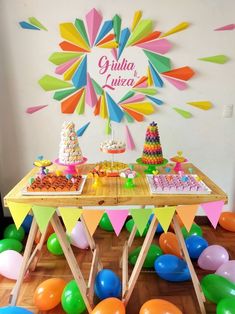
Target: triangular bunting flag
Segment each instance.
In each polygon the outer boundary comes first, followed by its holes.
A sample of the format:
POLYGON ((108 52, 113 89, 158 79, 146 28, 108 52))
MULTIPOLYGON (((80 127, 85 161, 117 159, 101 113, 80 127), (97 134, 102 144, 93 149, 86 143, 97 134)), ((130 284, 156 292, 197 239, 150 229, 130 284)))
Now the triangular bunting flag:
POLYGON ((63 101, 62 100, 61 107, 61 111, 62 113, 71 114, 74 112, 83 93, 84 89, 81 89, 76 93, 69 97, 63 101))
POLYGON ((121 18, 116 14, 113 19, 113 27, 115 36, 116 42, 120 42, 119 41, 121 26, 121 18))
MULTIPOLYGON (((81 57, 84 54, 77 52, 56 52, 52 54, 51 54, 48 60, 54 64, 57 65, 69 64, 68 61, 74 60, 73 62, 77 60, 77 58, 81 57)), ((58 74, 60 74, 59 71, 58 74)), ((68 65, 67 68, 69 67, 68 65)))
POLYGON ((108 20, 104 22, 103 26, 102 26, 100 31, 95 41, 95 45, 101 41, 109 32, 113 27, 113 22, 112 20, 108 20))
POLYGON ((143 49, 145 49, 153 52, 156 53, 164 54, 168 52, 172 47, 171 43, 166 39, 158 39, 153 41, 141 43, 139 44, 134 45, 140 47, 143 49))
POLYGON ((48 106, 49 105, 41 105, 37 106, 29 107, 26 109, 26 113, 31 114, 32 114, 48 106))
POLYGON ((119 235, 124 224, 129 213, 129 210, 106 210, 106 212, 114 229, 116 235, 119 236, 119 235))
POLYGON ((108 93, 106 93, 106 98, 108 106, 109 116, 110 120, 113 121, 120 123, 123 117, 123 112, 108 93))
POLYGON ((190 67, 187 66, 183 67, 171 70, 172 71, 162 72, 162 75, 171 77, 177 79, 185 81, 189 80, 195 73, 190 67))
POLYGON ((217 225, 220 217, 220 215, 224 205, 224 201, 222 200, 218 201, 217 201, 205 203, 201 204, 202 209, 203 209, 211 223, 215 229, 217 225))
POLYGON ((161 37, 165 37, 175 33, 183 30, 187 28, 188 28, 189 24, 188 22, 183 22, 179 24, 162 35, 161 37))
POLYGON ((189 232, 193 223, 194 219, 198 209, 199 205, 180 205, 176 207, 176 210, 187 231, 189 232))
POLYGON ((164 84, 161 78, 155 69, 149 61, 149 67, 151 75, 151 77, 153 81, 155 86, 158 87, 162 87, 164 84))
POLYGON ((187 87, 187 83, 183 82, 185 81, 181 81, 165 76, 164 77, 165 79, 179 90, 185 90, 187 87))
POLYGON ((121 32, 119 44, 118 53, 118 59, 119 59, 125 47, 130 35, 130 30, 127 28, 126 28, 121 31, 121 32))
POLYGON ((89 106, 93 108, 96 104, 97 102, 97 98, 95 90, 90 77, 89 73, 87 73, 87 77, 86 94, 86 102, 89 106))
POLYGON ((49 222, 56 210, 57 209, 53 207, 49 207, 39 206, 33 205, 32 208, 34 215, 35 218, 41 232, 42 233, 45 231, 49 222))
POLYGON ((52 76, 48 75, 44 75, 38 82, 41 87, 46 91, 50 91, 60 89, 72 87, 74 86, 72 84, 56 78, 52 76))
POLYGON ((145 20, 141 20, 137 25, 131 35, 127 43, 127 46, 133 45, 133 44, 150 34, 153 30, 153 22, 151 19, 147 19, 145 20))
POLYGON ((127 125, 126 126, 126 140, 127 148, 130 150, 134 150, 135 148, 135 144, 133 138, 127 125))
POLYGON ((132 26, 131 30, 132 29, 133 32, 139 22, 142 16, 142 11, 138 10, 140 11, 136 11, 133 18, 132 26))
POLYGON ((67 40, 72 43, 77 45, 82 48, 89 51, 90 49, 89 45, 86 42, 80 34, 76 28, 73 23, 63 23, 61 24, 60 25, 60 33, 61 37, 67 40))
POLYGON ((208 110, 212 108, 213 106, 211 102, 209 101, 197 101, 195 102, 187 102, 187 104, 191 105, 199 109, 206 110, 208 110))
POLYGON ((59 210, 60 214, 62 218, 67 231, 70 234, 77 223, 77 222, 80 217, 82 213, 82 209, 81 209, 74 207, 60 207, 59 210))
POLYGON ((161 207, 159 208, 153 209, 153 211, 158 220, 164 231, 164 232, 168 232, 167 231, 169 227, 175 212, 176 207, 161 207))
POLYGON ((75 22, 75 26, 88 46, 89 46, 89 42, 87 34, 84 23, 81 19, 76 19, 75 22))
POLYGON ((76 132, 78 137, 81 137, 84 133, 90 124, 90 122, 87 123, 83 126, 76 132))
POLYGON ((224 64, 230 59, 225 55, 217 55, 208 57, 200 58, 198 60, 210 62, 220 64, 224 64))
POLYGON ((83 210, 82 217, 83 217, 87 228, 91 236, 93 236, 94 233, 103 215, 104 211, 105 210, 83 210))
POLYGON ((85 56, 79 65, 79 66, 76 71, 72 79, 72 81, 75 87, 78 88, 84 87, 87 83, 87 56, 85 56))
POLYGON ((94 7, 93 9, 88 12, 86 16, 86 20, 87 26, 90 42, 90 46, 92 47, 94 43, 96 37, 102 20, 102 16, 99 13, 94 7))
POLYGON ((80 98, 77 106, 75 110, 76 113, 80 115, 84 113, 85 107, 85 96, 86 92, 84 88, 83 91, 83 92, 80 98))
POLYGON ((184 118, 188 119, 192 117, 192 114, 189 112, 176 107, 173 107, 174 110, 180 115, 184 118))
POLYGON ((143 50, 146 55, 151 63, 158 72, 161 73, 172 70, 171 69, 171 64, 170 59, 166 57, 146 50, 143 50))
POLYGON ((141 235, 142 235, 147 224, 149 220, 149 218, 152 213, 152 209, 143 208, 145 209, 138 208, 140 209, 131 209, 130 211, 133 218, 135 224, 140 234, 141 235))
POLYGON ((32 206, 32 205, 29 204, 19 203, 8 201, 7 204, 9 208, 10 212, 15 224, 17 229, 19 229, 19 228, 27 215, 29 212, 32 206))

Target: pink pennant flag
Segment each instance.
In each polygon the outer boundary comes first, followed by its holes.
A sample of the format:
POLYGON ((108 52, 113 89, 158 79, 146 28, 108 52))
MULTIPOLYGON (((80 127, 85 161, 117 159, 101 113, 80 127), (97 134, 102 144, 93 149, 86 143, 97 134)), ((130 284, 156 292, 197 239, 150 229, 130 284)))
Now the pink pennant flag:
POLYGON ((93 9, 88 12, 86 16, 86 20, 87 26, 90 42, 90 46, 92 47, 96 38, 100 25, 102 20, 102 16, 99 13, 94 7, 93 9))
POLYGON ((215 31, 219 31, 234 30, 235 28, 235 24, 229 24, 227 25, 226 25, 222 27, 215 29, 215 31))
POLYGON ((62 74, 76 62, 79 58, 75 58, 73 59, 68 61, 62 64, 57 67, 56 66, 55 73, 59 75, 61 75, 62 74))
POLYGON ((117 49, 116 48, 112 48, 111 52, 116 62, 117 60, 118 62, 117 53, 117 49))
POLYGON ((49 105, 38 105, 40 106, 29 107, 26 109, 26 113, 31 114, 32 114, 48 106, 49 105))
POLYGON ((205 212, 208 218, 212 224, 215 229, 217 225, 220 217, 220 215, 224 205, 224 201, 222 200, 218 201, 217 201, 206 203, 201 204, 201 206, 205 212))
POLYGON ((92 83, 92 81, 90 77, 89 73, 87 73, 87 80, 86 93, 86 97, 85 95, 86 102, 90 107, 94 107, 96 105, 97 101, 97 96, 95 92, 94 87, 92 83))
POLYGON ((129 210, 106 210, 106 212, 109 218, 112 225, 117 236, 119 236, 119 235, 129 213, 129 210))
POLYGON ((131 134, 127 125, 126 126, 126 140, 127 148, 131 150, 134 150, 135 149, 135 145, 131 134))
POLYGON ((178 80, 168 77, 164 76, 164 80, 165 79, 174 86, 178 89, 181 90, 185 90, 187 87, 187 83, 186 83, 183 81, 178 80))
POLYGON ((137 94, 131 97, 126 100, 125 100, 119 104, 124 104, 135 103, 143 101, 145 99, 145 95, 137 94))
POLYGON ((136 45, 137 46, 150 51, 157 53, 164 54, 168 52, 172 47, 171 43, 166 39, 158 39, 156 40, 155 40, 148 42, 141 43, 136 45))

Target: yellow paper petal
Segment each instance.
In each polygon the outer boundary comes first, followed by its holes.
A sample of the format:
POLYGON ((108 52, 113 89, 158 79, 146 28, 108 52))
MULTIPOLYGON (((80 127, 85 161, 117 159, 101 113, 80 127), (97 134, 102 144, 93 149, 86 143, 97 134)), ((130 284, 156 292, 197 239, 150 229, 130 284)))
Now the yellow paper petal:
POLYGON ((133 31, 137 25, 140 20, 142 16, 142 11, 136 11, 134 15, 133 22, 132 21, 132 26, 131 30, 133 31))
POLYGON ((71 233, 82 213, 82 209, 81 209, 74 207, 66 207, 64 208, 60 207, 59 210, 67 231, 69 233, 71 233))
POLYGON ((17 229, 19 229, 19 228, 30 210, 32 206, 33 205, 21 203, 17 203, 8 201, 7 204, 9 208, 10 212, 15 224, 17 229))
POLYGON ((147 72, 147 76, 148 78, 147 83, 149 87, 153 85, 152 75, 151 74, 150 69, 148 66, 147 72))
POLYGON ((77 30, 73 23, 63 23, 61 24, 60 25, 60 31, 61 37, 73 43, 86 50, 90 51, 90 49, 86 42, 85 42, 83 38, 77 30))
POLYGON ((111 41, 104 44, 100 45, 97 46, 100 48, 110 48, 108 49, 113 48, 117 48, 118 47, 118 43, 115 41, 111 41))
POLYGON ((187 104, 191 105, 197 108, 204 110, 208 110, 212 108, 213 106, 211 102, 209 101, 199 101, 197 102, 187 102, 187 104))
POLYGON ((147 102, 143 102, 141 103, 133 103, 124 105, 123 103, 122 107, 125 108, 147 115, 154 113, 154 107, 151 103, 147 102))
POLYGON ((100 116, 104 119, 106 119, 108 117, 107 106, 105 98, 104 94, 103 96, 102 94, 101 99, 100 112, 100 116))
POLYGON ((179 32, 187 28, 188 28, 189 24, 188 22, 183 22, 179 24, 175 27, 171 29, 167 32, 165 33, 161 36, 159 37, 161 38, 166 37, 177 32, 179 32))
POLYGON ((63 76, 65 81, 70 80, 71 80, 72 77, 77 68, 81 62, 82 59, 77 60, 66 72, 65 72, 63 76))

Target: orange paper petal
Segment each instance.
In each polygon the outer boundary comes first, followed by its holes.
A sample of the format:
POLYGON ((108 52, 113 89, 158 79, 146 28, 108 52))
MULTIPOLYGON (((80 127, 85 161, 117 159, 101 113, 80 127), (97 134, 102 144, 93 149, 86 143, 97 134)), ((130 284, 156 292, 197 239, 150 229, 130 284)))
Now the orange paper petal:
POLYGON ((94 115, 99 115, 100 113, 100 106, 101 102, 101 98, 100 96, 95 107, 94 111, 94 115))
POLYGON ((138 41, 133 45, 135 45, 146 42, 151 41, 158 38, 160 36, 161 32, 157 31, 154 31, 154 32, 150 34, 142 39, 138 41))
POLYGON ((114 34, 110 34, 107 36, 99 42, 98 42, 97 46, 101 45, 107 42, 112 41, 115 37, 115 35, 114 34))
POLYGON ((147 76, 144 76, 140 78, 132 88, 134 88, 146 81, 148 78, 147 76))
POLYGON ((64 41, 59 44, 59 45, 63 51, 73 51, 84 52, 88 52, 88 51, 84 49, 73 44, 66 41, 64 41))
POLYGON ((129 109, 125 108, 122 109, 127 112, 130 116, 136 120, 136 121, 141 122, 144 120, 144 116, 143 115, 129 109))
POLYGON ((185 67, 174 69, 173 70, 161 73, 163 75, 164 75, 178 79, 186 81, 190 79, 195 73, 190 67, 186 66, 185 67))
POLYGON ((72 114, 75 110, 78 103, 82 95, 84 89, 79 90, 79 91, 68 98, 61 103, 61 109, 62 113, 72 114))

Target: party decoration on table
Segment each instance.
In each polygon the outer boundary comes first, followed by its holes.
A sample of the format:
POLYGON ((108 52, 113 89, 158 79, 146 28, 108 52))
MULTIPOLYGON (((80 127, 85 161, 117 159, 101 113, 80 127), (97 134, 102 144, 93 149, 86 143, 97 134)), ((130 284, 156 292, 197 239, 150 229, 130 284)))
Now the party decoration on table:
POLYGON ((207 216, 214 228, 216 228, 217 225, 224 205, 224 201, 222 200, 218 201, 216 201, 208 203, 202 204, 201 205, 202 209, 203 209, 207 216))
POLYGON ((48 207, 33 205, 32 208, 34 216, 41 232, 42 234, 46 229, 47 227, 49 222, 56 210, 56 208, 52 207, 48 207))
POLYGON ((225 55, 217 55, 213 56, 200 58, 198 60, 210 62, 220 64, 224 64, 228 62, 229 58, 225 55))
POLYGON ((191 226, 190 230, 186 229, 186 228, 184 225, 181 229, 182 234, 185 239, 186 239, 191 236, 201 236, 203 235, 202 230, 202 228, 198 225, 195 223, 194 222, 191 226))
MULTIPOLYGON (((110 220, 110 222, 112 226, 113 230, 114 230, 116 235, 119 236, 120 233, 124 224, 125 224, 126 218, 127 218, 129 214, 129 210, 124 210, 119 209, 117 210, 111 209, 113 210, 106 210, 107 215, 110 220)), ((108 224, 109 228, 110 230, 110 226, 108 224)), ((102 218, 103 219, 104 215, 102 218)), ((107 227, 106 228, 107 230, 107 227)))
POLYGON ((219 225, 226 230, 233 232, 235 232, 235 213, 233 212, 222 212, 219 219, 219 225))
POLYGON ((191 276, 188 267, 187 263, 185 261, 174 255, 168 254, 164 254, 166 255, 162 255, 155 260, 154 265, 155 270, 159 277, 165 280, 172 282, 179 282, 186 281, 190 280, 191 276))
MULTIPOLYGON (((128 220, 125 225, 126 230, 127 230, 130 234, 132 230, 135 225, 134 219, 132 218, 128 220)), ((147 233, 149 228, 149 224, 147 224, 141 236, 140 231, 139 233, 138 228, 135 235, 135 237, 142 237, 146 236, 147 233)))
POLYGON ((61 298, 61 303, 63 308, 66 313, 79 313, 79 314, 83 313, 86 309, 85 303, 84 302, 79 288, 75 280, 71 280, 64 288, 61 298))
MULTIPOLYGON (((15 224, 10 224, 4 229, 3 236, 6 239, 13 239, 17 240, 21 242, 23 241, 25 236, 25 232, 23 228, 21 227, 17 228, 15 224)), ((20 206, 19 208, 21 208, 20 206)))
POLYGON ((175 156, 169 159, 173 162, 175 162, 175 167, 172 169, 177 173, 179 173, 179 171, 183 171, 182 164, 183 163, 187 162, 188 160, 184 157, 183 156, 183 152, 181 151, 177 151, 177 156, 175 156))
POLYGON ((183 314, 181 310, 172 303, 166 300, 160 299, 153 299, 144 303, 141 308, 139 314, 183 314))
POLYGON ((234 30, 235 28, 235 24, 229 24, 224 26, 223 26, 216 29, 214 30, 217 31, 221 31, 234 30))
POLYGON ((195 217, 198 209, 199 205, 180 205, 176 207, 176 211, 183 224, 188 232, 189 232, 191 228, 195 217))
POLYGON ((116 298, 107 298, 96 305, 91 314, 124 314, 126 313, 124 304, 123 303, 123 302, 116 298))
POLYGON ((62 293, 66 285, 66 283, 63 279, 57 278, 52 278, 42 282, 36 289, 34 293, 34 297, 33 298, 35 306, 41 311, 46 311, 50 310, 54 308, 58 305, 60 304, 62 293))
MULTIPOLYGON (((159 222, 156 229, 156 233, 160 233, 164 232, 164 231, 160 223, 159 222)), ((154 214, 151 214, 149 219, 148 224, 150 225, 151 222, 154 216, 154 214)))
MULTIPOLYGON (((154 244, 151 244, 144 262, 143 267, 146 268, 152 268, 154 267, 154 263, 157 257, 161 256, 163 253, 160 247, 154 244)), ((141 250, 141 246, 139 247, 138 247, 129 253, 128 260, 131 265, 135 265, 141 250)))
POLYGON ((17 280, 18 277, 20 272, 21 265, 23 261, 23 256, 18 252, 14 250, 7 250, 0 253, 0 274, 8 279, 17 280))
POLYGON ((90 124, 90 122, 87 123, 79 129, 76 133, 78 137, 81 137, 84 133, 90 124))
POLYGON ((42 109, 47 107, 49 105, 39 105, 37 106, 29 107, 26 109, 26 113, 31 114, 32 114, 42 109))
MULTIPOLYGON (((99 227, 103 230, 111 232, 115 230, 114 229, 112 223, 111 224, 110 219, 107 213, 105 212, 102 217, 99 223, 99 227)), ((124 222, 125 224, 125 221, 124 222)))
POLYGON ((70 235, 73 229, 80 217, 82 213, 82 211, 80 208, 74 207, 59 207, 59 211, 65 225, 67 233, 70 235))
POLYGON ((172 108, 180 115, 184 118, 188 119, 192 117, 192 114, 188 111, 175 107, 172 108))
POLYGON ((127 125, 125 126, 126 134, 126 139, 127 149, 132 150, 136 149, 135 148, 135 144, 133 138, 129 129, 127 125))
POLYGON ((209 101, 195 101, 191 102, 187 102, 187 104, 188 104, 195 107, 199 109, 206 110, 208 110, 212 108, 213 106, 211 102, 209 101))
POLYGON ((199 267, 205 270, 215 271, 223 264, 229 260, 229 255, 226 249, 223 247, 219 245, 210 245, 203 251, 199 257, 198 262, 199 267))
POLYGON ((103 269, 96 274, 95 285, 95 293, 97 297, 101 300, 112 297, 116 297, 116 298, 120 297, 121 291, 121 282, 119 278, 112 270, 107 269, 103 269))
MULTIPOLYGON (((43 243, 44 244, 46 243, 49 237, 53 232, 54 234, 54 230, 51 224, 52 223, 49 223, 46 229, 46 232, 43 243)), ((40 241, 42 236, 42 232, 41 234, 40 230, 38 230, 37 234, 36 234, 34 242, 36 243, 34 244, 38 244, 40 241)))
POLYGON ((64 253, 57 236, 56 233, 54 233, 50 235, 47 241, 47 247, 48 251, 54 255, 63 255, 64 253))
POLYGON ((21 242, 15 239, 4 239, 0 240, 0 253, 1 253, 7 250, 11 250, 19 252, 21 252, 23 248, 23 246, 21 242))
POLYGON ((87 249, 89 246, 89 244, 85 230, 85 228, 80 220, 75 225, 70 235, 71 246, 72 245, 73 245, 81 249, 87 249))
POLYGON ((0 309, 0 313, 5 314, 32 314, 34 313, 22 307, 14 306, 8 306, 6 307, 1 307, 0 309))
POLYGON ((231 296, 232 297, 225 298, 220 301, 217 306, 216 310, 216 314, 234 314, 235 312, 235 298, 231 296))
POLYGON ((138 233, 142 236, 148 223, 150 216, 152 213, 152 209, 146 208, 140 208, 138 209, 131 209, 130 212, 131 214, 138 231, 140 232, 138 233))
POLYGON ((93 235, 99 223, 104 212, 104 210, 83 210, 82 216, 83 216, 86 226, 91 236, 93 235))
POLYGON ((175 212, 176 207, 169 207, 165 206, 167 207, 161 207, 154 209, 153 210, 154 214, 158 220, 162 227, 164 231, 164 232, 168 232, 167 231, 169 227, 175 212))
POLYGON ((182 253, 179 244, 178 240, 175 234, 171 232, 165 232, 167 233, 162 233, 159 238, 159 243, 160 247, 165 254, 169 254, 174 255, 180 258, 182 258, 182 253))
POLYGON ((204 249, 208 247, 208 243, 205 239, 201 237, 196 235, 192 235, 192 236, 187 237, 185 241, 188 251, 190 258, 194 259, 198 259, 201 254, 202 253, 204 249))
POLYGON ((33 220, 33 216, 28 214, 29 215, 26 215, 23 221, 21 226, 22 226, 26 234, 28 234, 30 230, 32 223, 33 220))
MULTIPOLYGON (((19 229, 24 220, 26 215, 27 215, 31 208, 31 205, 27 204, 24 204, 12 202, 8 202, 7 204, 9 208, 11 215, 14 221, 15 225, 16 228, 19 229)), ((13 229, 14 229, 14 227, 10 227, 13 229)))
POLYGON ((100 177, 105 177, 103 176, 112 177, 119 177, 120 173, 120 172, 125 171, 128 167, 129 166, 125 163, 114 161, 105 161, 107 160, 100 162, 95 165, 94 170, 93 168, 91 172, 92 174, 96 174, 100 177))
POLYGON ((40 175, 42 175, 42 176, 47 174, 49 170, 46 168, 52 165, 52 162, 49 160, 43 158, 45 157, 41 156, 38 156, 38 159, 34 161, 33 165, 40 168, 40 175))
POLYGON ((233 282, 235 285, 235 260, 231 260, 224 263, 216 270, 216 274, 228 279, 229 280, 233 282))
POLYGON ((134 177, 135 179, 138 175, 138 174, 135 170, 134 172, 134 167, 133 165, 129 165, 129 168, 124 171, 120 173, 120 177, 125 178, 125 180, 124 187, 128 189, 131 189, 136 187, 135 183, 134 182, 134 177))

